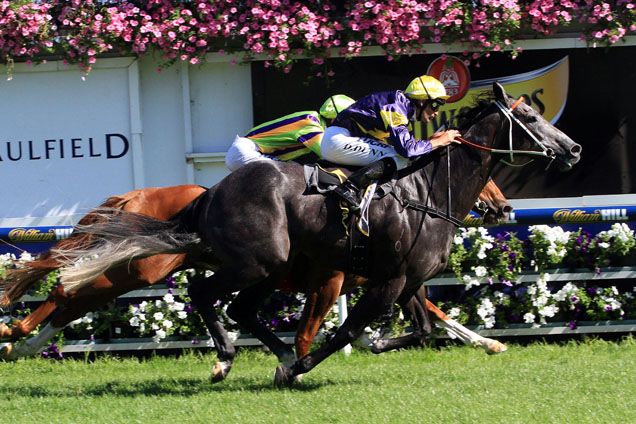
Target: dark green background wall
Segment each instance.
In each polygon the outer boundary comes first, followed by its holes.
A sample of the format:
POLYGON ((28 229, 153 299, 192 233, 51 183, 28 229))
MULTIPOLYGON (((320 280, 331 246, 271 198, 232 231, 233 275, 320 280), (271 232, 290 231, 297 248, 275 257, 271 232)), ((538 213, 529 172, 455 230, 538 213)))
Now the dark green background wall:
MULTIPOLYGON (((549 65, 568 55, 570 59, 570 77, 567 104, 557 126, 583 146, 582 160, 570 173, 561 173, 554 169, 544 172, 546 162, 538 160, 525 167, 512 169, 500 165, 495 171, 495 179, 508 198, 563 197, 627 193, 636 193, 636 114, 633 109, 636 98, 636 47, 615 46, 610 48, 582 49, 565 49, 525 51, 515 61, 505 54, 496 54, 481 60, 480 67, 470 66, 471 80, 478 80, 527 72, 549 65)), ((418 55, 389 62, 383 57, 366 57, 349 60, 337 59, 329 61, 336 74, 328 80, 310 77, 316 72, 307 61, 301 61, 287 74, 255 64, 252 68, 255 125, 285 114, 302 110, 316 110, 329 95, 343 93, 355 98, 377 91, 404 89, 413 77, 425 73, 429 64, 440 55, 418 55)))

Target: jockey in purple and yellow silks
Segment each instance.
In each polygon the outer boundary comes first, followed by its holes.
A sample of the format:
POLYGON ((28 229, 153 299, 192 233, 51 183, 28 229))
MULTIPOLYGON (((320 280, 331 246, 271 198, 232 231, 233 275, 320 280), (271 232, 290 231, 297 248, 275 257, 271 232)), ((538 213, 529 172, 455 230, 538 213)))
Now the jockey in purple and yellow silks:
POLYGON ((319 112, 311 111, 297 112, 259 125, 252 129, 243 137, 237 136, 226 155, 226 165, 232 171, 252 161, 265 160, 275 160, 286 161, 293 160, 312 152, 321 158, 321 142, 325 129, 341 111, 345 109, 355 101, 344 95, 334 95, 324 102, 319 112))
POLYGON ((364 166, 334 190, 335 194, 347 203, 353 212, 359 210, 358 192, 361 188, 406 165, 409 158, 425 154, 440 147, 459 142, 455 139, 461 135, 457 130, 443 131, 435 134, 428 140, 418 140, 413 136, 411 120, 428 122, 438 114, 439 107, 444 104, 448 96, 442 83, 433 77, 425 75, 416 78, 408 85, 405 91, 380 92, 363 97, 337 116, 333 124, 325 132, 321 146, 321 153, 325 159, 338 164, 364 166))

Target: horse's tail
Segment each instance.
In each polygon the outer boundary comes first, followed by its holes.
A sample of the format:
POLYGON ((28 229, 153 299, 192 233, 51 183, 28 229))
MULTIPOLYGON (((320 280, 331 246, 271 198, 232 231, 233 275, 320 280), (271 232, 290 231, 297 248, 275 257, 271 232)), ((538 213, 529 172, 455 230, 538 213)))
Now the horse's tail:
MULTIPOLYGON (((24 263, 13 269, 8 270, 6 277, 0 281, 0 289, 3 293, 0 297, 0 307, 6 307, 23 297, 33 285, 49 273, 63 266, 64 262, 60 260, 60 256, 66 257, 69 252, 89 246, 93 235, 89 233, 74 232, 67 238, 60 241, 50 249, 42 254, 36 259, 24 263)), ((112 196, 99 206, 104 210, 108 210, 110 214, 117 214, 124 208, 126 204, 136 193, 132 192, 121 196, 112 196)), ((89 225, 104 222, 104 214, 91 211, 80 220, 78 225, 89 225)))
POLYGON ((78 289, 96 278, 108 270, 124 263, 162 253, 181 253, 200 252, 204 249, 197 234, 187 231, 180 219, 181 214, 177 214, 172 220, 164 221, 136 213, 121 210, 115 215, 110 208, 99 208, 92 212, 100 216, 97 222, 86 225, 77 225, 75 231, 82 235, 86 235, 89 241, 88 245, 77 247, 71 250, 52 249, 52 252, 63 266, 60 273, 61 280, 66 292, 78 289))

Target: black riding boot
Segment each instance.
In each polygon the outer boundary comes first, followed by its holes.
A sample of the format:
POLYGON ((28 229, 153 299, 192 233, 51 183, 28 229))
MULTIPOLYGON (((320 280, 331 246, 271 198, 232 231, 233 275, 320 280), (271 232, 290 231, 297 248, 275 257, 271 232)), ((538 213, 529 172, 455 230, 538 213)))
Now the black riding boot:
POLYGON ((354 172, 348 179, 334 189, 333 193, 347 203, 351 212, 357 212, 360 208, 360 201, 358 197, 360 189, 372 183, 373 181, 381 179, 385 175, 391 175, 396 169, 396 162, 391 158, 383 158, 354 172))

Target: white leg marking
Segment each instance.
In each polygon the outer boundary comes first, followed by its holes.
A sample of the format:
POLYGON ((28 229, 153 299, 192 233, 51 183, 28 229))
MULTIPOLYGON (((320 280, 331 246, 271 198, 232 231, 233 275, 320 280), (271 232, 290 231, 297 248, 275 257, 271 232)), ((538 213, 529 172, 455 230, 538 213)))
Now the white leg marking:
POLYGON ((54 327, 49 323, 35 336, 21 343, 15 344, 10 356, 14 357, 29 356, 39 353, 46 344, 49 341, 63 329, 54 327))

